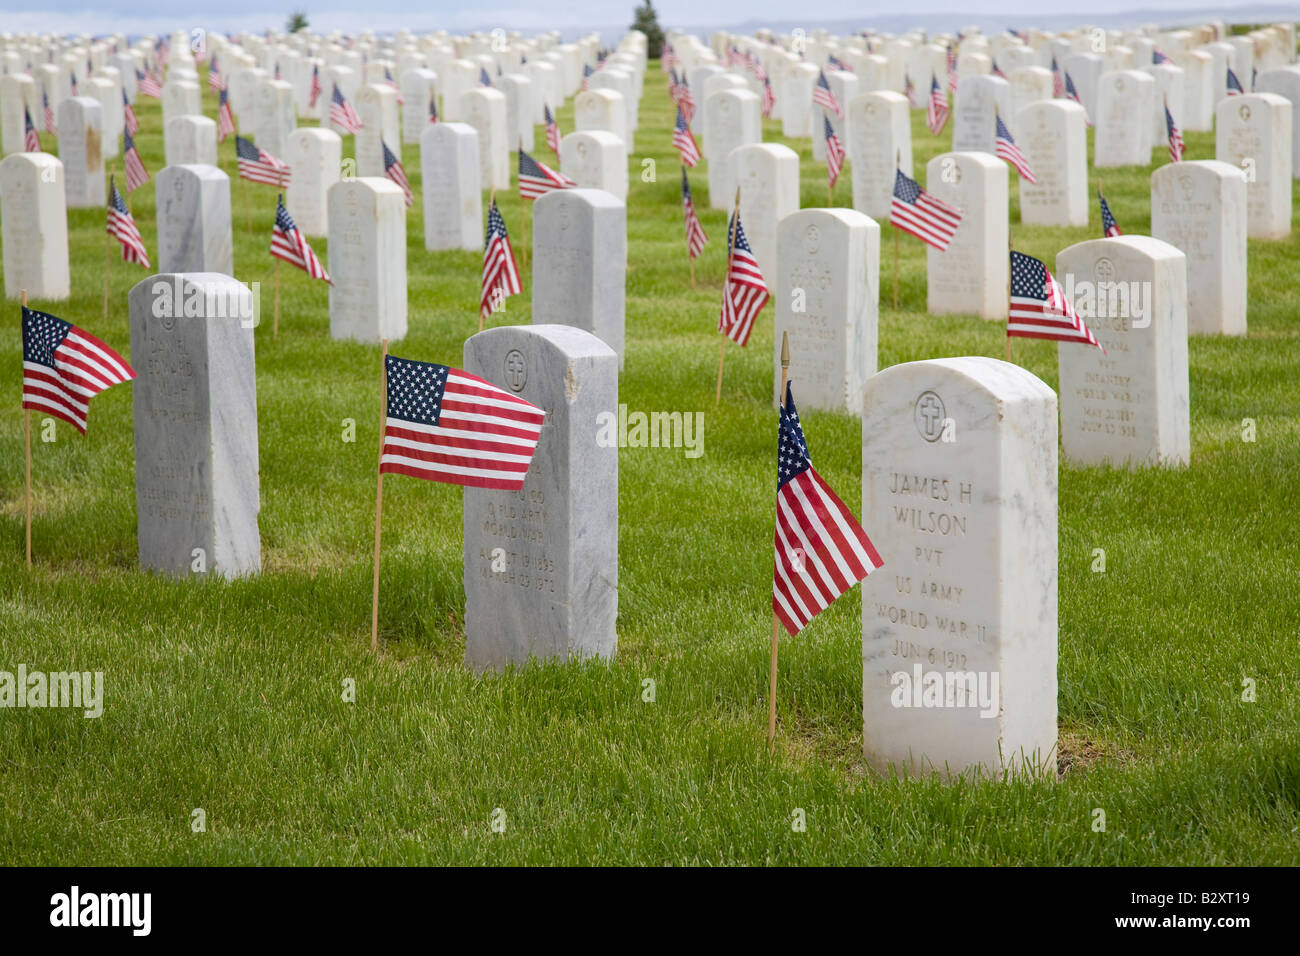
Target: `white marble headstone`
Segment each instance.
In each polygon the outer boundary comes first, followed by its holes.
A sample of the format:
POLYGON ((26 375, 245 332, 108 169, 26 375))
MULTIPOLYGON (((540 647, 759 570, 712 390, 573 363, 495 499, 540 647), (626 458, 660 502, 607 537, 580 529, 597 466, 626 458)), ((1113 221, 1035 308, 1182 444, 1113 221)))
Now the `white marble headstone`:
POLYGON ((304 235, 311 237, 328 236, 328 191, 341 178, 342 138, 332 130, 318 127, 300 127, 289 134, 283 159, 289 164, 291 172, 289 183, 285 191, 285 203, 290 215, 304 235))
POLYGON ((442 122, 428 125, 420 137, 425 248, 431 251, 450 249, 478 250, 483 247, 484 235, 477 134, 473 127, 462 123, 442 122))
POLYGON ((163 272, 195 272, 233 274, 233 244, 229 176, 215 166, 194 164, 164 167, 155 177, 156 209, 159 251, 159 269, 163 272))
POLYGON ((328 189, 328 268, 332 281, 329 300, 331 338, 377 343, 382 339, 393 341, 403 338, 407 330, 406 196, 398 185, 386 178, 366 177, 341 180, 328 189))
POLYGON ((1248 234, 1251 238, 1282 239, 1290 235, 1292 207, 1292 129, 1294 120, 1290 101, 1278 94, 1257 93, 1223 98, 1215 110, 1216 159, 1241 168, 1247 175, 1247 215, 1248 234))
POLYGON ((6 298, 19 299, 24 288, 32 300, 65 300, 70 296, 70 279, 64 168, 59 158, 45 153, 18 152, 0 161, 0 213, 6 298))
POLYGON ((1006 319, 1008 309, 1009 255, 1009 166, 1001 159, 984 152, 951 152, 934 157, 927 165, 926 192, 962 211, 962 220, 948 248, 942 251, 927 245, 927 311, 936 314, 969 313, 988 319, 1006 319))

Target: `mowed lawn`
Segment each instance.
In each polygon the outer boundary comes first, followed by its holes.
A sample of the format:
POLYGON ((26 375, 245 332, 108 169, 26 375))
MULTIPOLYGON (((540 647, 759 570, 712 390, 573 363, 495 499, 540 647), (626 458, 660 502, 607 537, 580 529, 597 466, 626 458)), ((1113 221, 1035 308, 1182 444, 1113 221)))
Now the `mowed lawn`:
MULTIPOLYGON (((232 180, 237 278, 262 283, 263 322, 256 332, 263 573, 246 581, 175 582, 137 570, 131 387, 117 387, 94 400, 87 437, 60 423, 55 443, 34 442, 35 568, 24 568, 21 349, 16 301, 0 356, 0 670, 102 670, 107 694, 101 719, 61 710, 0 710, 0 864, 614 863, 618 864, 1284 864, 1300 860, 1300 546, 1295 535, 1300 444, 1300 240, 1250 243, 1250 337, 1190 341, 1192 467, 1138 472, 1060 467, 1059 774, 1057 782, 898 781, 874 777, 861 758, 860 596, 857 587, 781 649, 778 752, 765 754, 776 416, 771 406, 771 309, 762 315, 748 349, 729 348, 722 405, 715 410, 716 322, 725 254, 725 213, 710 209, 703 165, 690 176, 710 242, 689 285, 671 107, 657 62, 650 63, 630 167, 627 356, 619 397, 635 411, 704 411, 704 456, 688 460, 681 448, 621 450, 618 657, 608 664, 530 666, 501 676, 475 676, 464 667, 461 490, 397 476, 386 482, 380 652, 368 649, 377 442, 381 416, 379 349, 329 339, 327 286, 283 269, 280 336, 271 337, 273 190, 237 181, 231 139, 220 150, 232 180), (191 832, 194 809, 206 811, 206 832, 191 832), (1092 572, 1095 548, 1106 550, 1106 573, 1092 572)), ((459 365, 464 338, 476 331, 481 255, 425 252, 419 203, 407 216, 410 331, 394 352, 459 365)), ((925 254, 916 239, 901 240, 901 310, 891 305, 892 235, 884 227, 879 366, 945 356, 1004 355, 1001 323, 925 314, 925 254)), ((44 306, 130 354, 126 294, 147 272, 112 255, 110 316, 103 320, 104 210, 69 211, 73 300, 44 306)), ((856 512, 860 506, 860 423, 855 417, 810 411, 802 417, 815 463, 856 512)), ((1149 228, 1149 169, 1105 170, 1105 190, 1123 230, 1139 235, 1149 228)), ((1049 262, 1067 244, 1100 236, 1095 200, 1086 230, 1021 227, 1013 176, 1011 221, 1017 247, 1049 262)), ((151 173, 164 166, 159 102, 141 100, 139 146, 151 173)), ((1014 358, 1055 388, 1057 347, 1018 339, 1014 358)), ((825 170, 801 140, 803 205, 826 203, 825 170)), ((154 185, 127 197, 157 264, 154 185)), ((949 147, 912 112, 916 167, 949 147)), ((528 323, 531 276, 523 267, 525 289, 492 324, 528 323)), ((1213 158, 1213 134, 1187 133, 1188 159, 1213 158)), ((498 197, 517 244, 521 209, 514 191, 498 197)), ((404 146, 404 165, 419 191, 418 146, 404 146)), ((850 206, 849 170, 834 193, 837 206, 850 206)), ((563 131, 573 130, 572 103, 557 114, 563 131)), ((780 123, 765 122, 765 139, 781 143, 780 123)), ((538 129, 537 157, 554 164, 538 129)), ((328 265, 326 240, 311 240, 328 265)))

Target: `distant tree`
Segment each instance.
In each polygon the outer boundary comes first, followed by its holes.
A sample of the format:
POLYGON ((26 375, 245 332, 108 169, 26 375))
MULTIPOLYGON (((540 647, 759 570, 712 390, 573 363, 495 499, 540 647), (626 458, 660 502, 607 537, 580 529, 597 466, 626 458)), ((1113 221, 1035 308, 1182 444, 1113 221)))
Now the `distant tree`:
POLYGON ((649 59, 660 59, 664 42, 664 33, 657 20, 657 13, 654 8, 651 0, 646 0, 643 4, 635 9, 632 28, 641 31, 647 37, 647 54, 649 59))
POLYGON ((299 10, 291 13, 288 18, 286 24, 286 32, 292 34, 308 28, 309 24, 306 12, 299 10))

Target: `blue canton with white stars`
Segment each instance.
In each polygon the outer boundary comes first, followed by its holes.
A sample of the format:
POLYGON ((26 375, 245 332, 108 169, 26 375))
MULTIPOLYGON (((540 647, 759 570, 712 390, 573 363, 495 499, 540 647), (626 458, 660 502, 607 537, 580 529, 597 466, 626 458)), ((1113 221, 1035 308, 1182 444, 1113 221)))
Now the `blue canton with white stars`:
POLYGON ((51 369, 55 368, 54 352, 64 340, 73 327, 70 323, 49 314, 34 310, 23 308, 23 331, 24 361, 42 364, 51 369))
POLYGON ((485 241, 485 249, 490 247, 494 237, 508 238, 508 233, 503 219, 495 202, 492 203, 489 213, 485 241))
POLYGON ((734 231, 733 240, 733 250, 738 250, 753 254, 752 250, 746 238, 743 226, 733 213, 731 227, 734 231))
POLYGON ((448 366, 400 358, 388 354, 386 358, 387 382, 387 417, 433 426, 438 425, 447 378, 450 370, 448 366))
POLYGON ((893 193, 894 197, 910 204, 914 204, 922 191, 918 183, 907 176, 899 168, 896 172, 896 181, 893 193))
POLYGON ((780 412, 780 420, 778 450, 778 489, 811 468, 810 457, 792 395, 791 385, 787 382, 786 400, 780 412))

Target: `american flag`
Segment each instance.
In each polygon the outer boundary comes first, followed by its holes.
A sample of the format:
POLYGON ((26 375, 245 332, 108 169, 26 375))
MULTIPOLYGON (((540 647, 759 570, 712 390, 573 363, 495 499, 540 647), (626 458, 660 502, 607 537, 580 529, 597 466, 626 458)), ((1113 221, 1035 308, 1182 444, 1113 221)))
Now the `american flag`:
POLYGON ((75 97, 79 95, 78 90, 78 86, 75 72, 70 75, 71 95, 75 97))
POLYGON ((219 143, 224 141, 228 136, 237 132, 228 96, 228 90, 223 85, 218 94, 218 123, 219 143))
POLYGON ((502 304, 507 296, 520 294, 521 288, 518 270, 506 227, 494 198, 489 211, 485 242, 480 309, 481 318, 487 318, 502 304))
POLYGON ((1053 56, 1051 62, 1051 70, 1053 86, 1052 98, 1060 98, 1064 96, 1064 86, 1062 80, 1062 76, 1055 56, 1053 56))
POLYGON ((777 482, 772 609, 791 636, 798 634, 816 615, 884 562, 849 509, 813 468, 789 383, 780 412, 777 471, 777 482))
POLYGON ((561 137, 559 129, 554 117, 548 105, 544 105, 545 131, 545 137, 547 145, 553 152, 558 160, 560 153, 560 149, 561 137))
POLYGON ((840 105, 830 88, 824 72, 821 72, 813 90, 812 101, 814 105, 818 105, 832 112, 838 117, 843 117, 840 105))
POLYGON ((1032 184, 1036 183, 1036 178, 1030 165, 1012 137, 1010 132, 999 115, 995 115, 996 129, 996 142, 995 149, 996 155, 1016 168, 1020 176, 1026 181, 1032 184))
POLYGON ((273 80, 279 81, 281 78, 281 74, 280 67, 278 61, 274 65, 273 76, 273 80))
POLYGON ((729 233, 732 237, 731 258, 728 267, 719 322, 719 331, 742 346, 747 344, 756 317, 770 298, 769 292, 755 257, 745 235, 737 208, 729 224, 729 233))
POLYGON ((1106 199, 1099 189, 1098 193, 1104 237, 1113 237, 1120 236, 1122 233, 1113 215, 1106 199))
POLYGON ((386 419, 379 471, 452 484, 515 491, 522 489, 545 419, 545 411, 473 374, 448 366, 385 355, 386 419))
POLYGON ((684 74, 681 81, 677 84, 673 98, 685 117, 688 124, 692 122, 695 114, 696 106, 695 101, 687 80, 684 74))
POLYGON ((837 70, 848 72, 854 72, 851 66, 834 55, 830 55, 828 58, 828 65, 837 70))
POLYGON ((44 121, 46 131, 53 135, 57 136, 57 125, 55 119, 55 115, 50 105, 48 93, 43 90, 42 94, 44 121))
POLYGON ((137 134, 139 125, 136 115, 127 97, 125 90, 123 90, 122 95, 124 122, 124 128, 133 136, 137 134))
POLYGON ((1228 96, 1243 95, 1244 91, 1240 82, 1234 71, 1230 67, 1227 69, 1226 90, 1228 96))
POLYGON ((363 124, 355 110, 343 95, 338 86, 334 84, 329 117, 330 121, 341 128, 347 133, 355 134, 363 128, 363 124))
POLYGON ((311 278, 323 280, 332 284, 330 277, 289 214, 280 195, 278 202, 270 249, 271 255, 306 271, 311 278))
POLYGON ((481 67, 479 81, 479 85, 483 87, 490 87, 493 85, 492 80, 485 68, 481 67))
POLYGON ((149 181, 149 175, 143 164, 130 132, 124 132, 124 152, 123 156, 127 187, 129 193, 149 181))
POLYGON ((581 82, 581 90, 585 91, 589 89, 589 81, 594 71, 592 69, 589 64, 584 64, 582 81, 581 82))
POLYGON ((290 176, 290 168, 287 164, 243 137, 236 135, 235 140, 238 170, 241 178, 254 182, 283 187, 287 186, 290 176))
POLYGON ((22 310, 24 370, 21 407, 52 415, 66 421, 85 435, 90 399, 103 390, 136 377, 135 371, 119 354, 101 340, 59 318, 24 306, 22 310))
POLYGON ((679 62, 671 43, 664 45, 662 54, 661 65, 661 70, 666 73, 676 64, 679 62))
MULTIPOLYGON (((1065 97, 1070 100, 1083 106, 1082 102, 1074 83, 1068 71, 1065 74, 1065 97)), ((1085 122, 1087 126, 1093 126, 1092 121, 1087 115, 1085 106, 1085 122)))
POLYGON ((314 109, 322 90, 319 73, 319 64, 313 66, 313 69, 309 91, 309 100, 308 109, 314 109))
POLYGON ((949 91, 955 94, 958 84, 957 54, 953 45, 949 44, 947 48, 946 58, 947 76, 947 84, 949 91))
MULTIPOLYGON (((137 82, 138 90, 141 95, 149 96, 155 98, 160 98, 162 94, 161 84, 157 78, 152 72, 148 72, 136 69, 137 82)), ((75 76, 73 82, 75 91, 75 76)))
POLYGON ((684 164, 693 168, 697 165, 701 157, 697 144, 688 126, 680 107, 677 112, 675 125, 672 138, 672 143, 679 151, 684 164))
POLYGON ((409 209, 414 204, 413 195, 409 181, 400 160, 381 139, 384 167, 386 176, 403 190, 406 205, 409 209))
POLYGON ((682 168, 682 193, 684 209, 686 242, 688 249, 688 257, 692 259, 697 258, 704 246, 708 242, 708 238, 695 211, 686 170, 682 168))
POLYGON ((1161 50, 1156 46, 1153 50, 1153 64, 1158 65, 1164 63, 1169 62, 1170 58, 1161 50))
POLYGON ((953 238, 961 221, 962 215, 959 209, 928 194, 917 183, 898 169, 891 207, 890 220, 893 225, 917 237, 940 251, 946 250, 953 238))
POLYGON ((569 188, 576 186, 575 182, 562 174, 551 169, 533 158, 521 149, 518 149, 518 186, 521 200, 533 200, 553 190, 569 188))
POLYGON ((909 72, 905 71, 904 80, 904 95, 908 102, 909 108, 914 106, 915 87, 909 72))
POLYGON ((437 107, 437 100, 436 93, 430 89, 429 108, 429 123, 432 124, 439 122, 437 107))
POLYGON ((1078 315, 1062 289, 1042 261, 1015 251, 1010 251, 1011 276, 1009 313, 1007 331, 1009 337, 1023 337, 1081 343, 1095 346, 1105 352, 1091 331, 1078 315))
POLYGON ((25 133, 24 149, 28 152, 41 152, 41 145, 38 134, 32 121, 30 114, 30 110, 24 107, 25 133))
POLYGON ((769 78, 765 75, 762 80, 763 85, 761 111, 764 118, 771 118, 776 102, 773 90, 769 78))
POLYGON ((208 84, 212 93, 219 93, 225 86, 218 64, 218 59, 214 56, 209 63, 208 80, 208 84))
POLYGON ((950 114, 950 109, 946 95, 933 75, 929 99, 927 107, 926 123, 933 135, 939 135, 945 126, 950 114))
POLYGON ((1252 72, 1251 76, 1252 84, 1252 93, 1256 88, 1257 78, 1258 72, 1257 68, 1252 67, 1252 72))
POLYGON ((404 105, 404 98, 398 85, 395 81, 388 67, 385 65, 385 80, 396 92, 398 105, 404 105))
POLYGON ((117 238, 122 247, 122 257, 124 261, 142 264, 146 269, 150 268, 150 263, 142 237, 124 200, 116 187, 114 178, 110 175, 110 194, 107 215, 107 233, 117 238))
POLYGON ((1005 80, 1007 78, 1004 72, 999 67, 995 59, 992 61, 991 75, 1005 80))
POLYGON ((827 167, 829 187, 833 189, 842 168, 844 157, 844 151, 827 117, 823 114, 827 167))
POLYGON ((1168 149, 1172 162, 1181 162, 1185 151, 1185 145, 1181 132, 1177 126, 1166 102, 1163 106, 1168 137, 1168 149))

